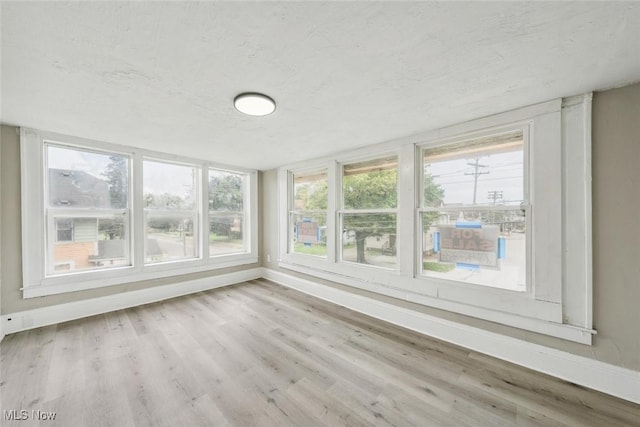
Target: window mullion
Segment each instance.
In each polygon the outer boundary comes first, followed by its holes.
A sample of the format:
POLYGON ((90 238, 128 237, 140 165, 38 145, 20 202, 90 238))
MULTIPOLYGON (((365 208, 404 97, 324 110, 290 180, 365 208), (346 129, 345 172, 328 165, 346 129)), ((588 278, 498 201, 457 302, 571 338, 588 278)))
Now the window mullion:
POLYGON ((416 264, 415 260, 414 251, 415 242, 417 234, 414 229, 415 220, 414 213, 416 195, 415 160, 416 148, 411 144, 407 144, 402 147, 399 157, 398 170, 398 192, 396 226, 397 238, 396 242, 397 254, 398 270, 401 275, 410 277, 414 277, 416 264))
POLYGON ((199 235, 200 235, 200 252, 203 260, 208 260, 210 256, 210 250, 209 246, 210 238, 210 221, 209 202, 210 204, 209 195, 209 168, 207 164, 205 164, 202 169, 201 178, 200 180, 201 184, 200 198, 201 197, 200 211, 201 221, 200 220, 201 227, 199 235))
POLYGON ((130 202, 133 209, 131 221, 132 227, 132 234, 131 232, 132 241, 130 246, 132 249, 132 259, 134 268, 138 271, 142 271, 144 264, 146 241, 145 226, 146 228, 146 213, 144 209, 143 190, 143 170, 142 166, 143 160, 141 153, 137 151, 133 153, 132 162, 132 173, 133 177, 132 182, 132 195, 130 202))
POLYGON ((339 192, 338 190, 341 185, 341 182, 339 178, 340 171, 337 162, 331 161, 328 166, 327 175, 327 184, 328 188, 327 195, 327 212, 326 216, 327 228, 327 258, 328 262, 333 263, 337 262, 339 252, 337 252, 339 239, 338 226, 338 218, 336 212, 339 206, 338 202, 339 192))

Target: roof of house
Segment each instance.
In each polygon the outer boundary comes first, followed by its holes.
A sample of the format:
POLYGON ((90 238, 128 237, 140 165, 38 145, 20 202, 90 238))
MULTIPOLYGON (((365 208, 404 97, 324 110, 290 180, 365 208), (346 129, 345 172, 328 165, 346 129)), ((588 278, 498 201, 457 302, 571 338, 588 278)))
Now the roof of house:
POLYGON ((110 208, 110 195, 108 183, 104 180, 96 177, 83 171, 62 169, 49 169, 49 193, 50 197, 49 201, 51 206, 60 207, 79 207, 110 208))

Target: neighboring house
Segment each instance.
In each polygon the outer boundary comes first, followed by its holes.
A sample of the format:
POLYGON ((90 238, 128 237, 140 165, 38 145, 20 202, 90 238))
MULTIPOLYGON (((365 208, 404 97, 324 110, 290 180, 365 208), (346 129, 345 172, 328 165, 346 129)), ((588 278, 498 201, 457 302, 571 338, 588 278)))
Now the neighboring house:
MULTIPOLYGON (((104 236, 99 236, 99 218, 57 218, 54 222, 54 237, 53 254, 56 271, 72 270, 93 267, 96 262, 95 257, 99 256, 99 249, 98 242, 104 239, 104 236)), ((93 207, 110 207, 109 187, 107 182, 83 171, 60 169, 49 169, 49 191, 50 197, 49 204, 53 207, 76 208, 93 207)), ((119 252, 123 254, 122 247, 119 252)))
POLYGON ((369 251, 370 250, 378 251, 382 254, 395 255, 396 251, 396 235, 394 234, 385 233, 385 234, 374 236, 370 236, 365 239, 365 250, 369 251))

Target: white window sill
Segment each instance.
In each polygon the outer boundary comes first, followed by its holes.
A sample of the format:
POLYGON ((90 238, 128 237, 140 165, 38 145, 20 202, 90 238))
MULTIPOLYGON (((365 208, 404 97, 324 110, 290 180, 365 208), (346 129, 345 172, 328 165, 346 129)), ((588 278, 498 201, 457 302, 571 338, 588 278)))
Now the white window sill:
POLYGON ((45 278, 38 284, 33 284, 22 288, 24 299, 99 288, 103 287, 178 276, 207 271, 212 271, 224 268, 257 263, 259 258, 250 254, 237 254, 226 256, 219 256, 207 261, 200 260, 176 262, 148 265, 143 268, 125 267, 109 270, 91 271, 45 278))
MULTIPOLYGON (((595 330, 588 329, 537 318, 523 316, 495 309, 491 309, 449 299, 437 292, 433 293, 429 292, 422 278, 402 278, 396 274, 392 284, 360 278, 340 272, 334 272, 286 261, 280 261, 279 266, 286 269, 387 296, 426 306, 445 310, 521 329, 588 345, 592 345, 592 335, 596 334, 595 330), (426 290, 418 293, 416 289, 426 290)), ((536 304, 535 300, 530 299, 531 304, 536 304)), ((557 303, 557 309, 561 311, 561 306, 557 303)))

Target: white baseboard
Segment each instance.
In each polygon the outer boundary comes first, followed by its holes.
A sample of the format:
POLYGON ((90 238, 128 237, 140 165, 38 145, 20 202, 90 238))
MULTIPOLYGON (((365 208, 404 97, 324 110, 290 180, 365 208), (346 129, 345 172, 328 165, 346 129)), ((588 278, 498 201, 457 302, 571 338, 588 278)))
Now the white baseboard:
POLYGON ((263 275, 263 268, 255 268, 246 270, 167 285, 149 288, 63 304, 7 314, 0 317, 0 329, 3 334, 8 334, 67 321, 150 303, 193 293, 212 289, 259 278, 263 275))
POLYGON ((481 329, 432 316, 373 299, 265 268, 253 269, 119 294, 8 314, 0 317, 0 339, 7 334, 163 300, 196 292, 208 290, 262 277, 322 299, 411 330, 547 374, 636 403, 640 404, 640 372, 631 370, 481 329))
POLYGON ((432 316, 394 305, 313 282, 270 269, 264 269, 263 277, 288 287, 353 310, 429 336, 532 369, 573 383, 640 404, 640 372, 631 370, 544 346, 432 316))

